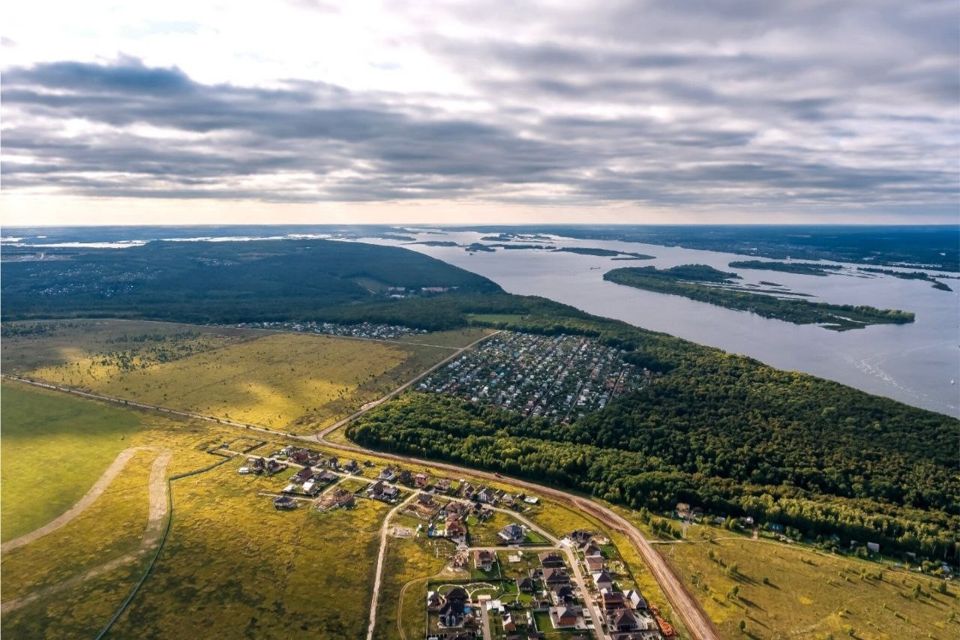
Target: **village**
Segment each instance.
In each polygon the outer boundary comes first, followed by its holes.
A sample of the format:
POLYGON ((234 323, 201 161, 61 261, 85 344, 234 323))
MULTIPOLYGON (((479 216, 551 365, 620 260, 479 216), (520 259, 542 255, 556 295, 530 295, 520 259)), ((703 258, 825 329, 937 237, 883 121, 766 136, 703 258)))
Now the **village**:
POLYGON ((286 446, 267 456, 246 455, 246 462, 237 470, 240 475, 277 477, 277 492, 261 492, 279 512, 306 508, 320 512, 353 508, 359 500, 376 500, 395 506, 396 518, 384 524, 393 538, 415 538, 439 543, 448 560, 443 579, 430 579, 423 608, 426 640, 505 640, 563 638, 598 638, 602 640, 656 640, 676 635, 671 626, 646 602, 615 546, 606 537, 579 529, 557 538, 532 521, 541 508, 541 498, 531 495, 392 467, 341 459, 303 447, 286 446))
POLYGON ((624 360, 624 352, 588 337, 563 335, 549 336, 511 332, 502 332, 461 356, 424 379, 417 387, 421 391, 446 393, 516 411, 528 416, 537 416, 560 422, 569 422, 587 413, 603 408, 614 398, 641 388, 646 381, 646 372, 624 360))
POLYGON ((269 330, 302 333, 311 333, 334 336, 384 340, 391 340, 413 335, 426 334, 426 330, 397 325, 363 322, 355 324, 343 324, 327 322, 316 322, 312 321, 296 322, 266 321, 234 324, 235 328, 265 329, 269 330))

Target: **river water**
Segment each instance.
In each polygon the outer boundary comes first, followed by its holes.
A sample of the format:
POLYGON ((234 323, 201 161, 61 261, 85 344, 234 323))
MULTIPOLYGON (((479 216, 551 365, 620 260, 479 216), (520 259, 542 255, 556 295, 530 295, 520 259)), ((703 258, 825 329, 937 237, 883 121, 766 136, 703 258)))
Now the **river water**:
MULTIPOLYGON (((518 242, 573 247, 593 247, 653 255, 655 260, 622 261, 609 258, 539 250, 503 250, 469 253, 460 247, 441 247, 365 237, 365 242, 405 246, 489 278, 511 293, 542 296, 594 314, 620 320, 647 329, 659 331, 734 353, 746 355, 781 369, 802 371, 917 406, 953 416, 960 416, 960 291, 960 279, 943 279, 955 292, 936 291, 927 281, 900 279, 885 275, 866 277, 850 268, 826 277, 730 268, 727 263, 754 257, 630 242, 581 240, 553 236, 548 240, 522 240, 518 242), (842 304, 860 304, 915 312, 916 322, 906 325, 876 325, 840 333, 812 325, 796 325, 674 296, 645 291, 604 281, 601 276, 611 268, 652 265, 661 268, 690 263, 706 264, 725 271, 737 271, 744 283, 775 282, 792 290, 813 295, 810 300, 842 304)), ((416 233, 418 240, 452 240, 462 244, 477 242, 482 234, 471 232, 416 233)))

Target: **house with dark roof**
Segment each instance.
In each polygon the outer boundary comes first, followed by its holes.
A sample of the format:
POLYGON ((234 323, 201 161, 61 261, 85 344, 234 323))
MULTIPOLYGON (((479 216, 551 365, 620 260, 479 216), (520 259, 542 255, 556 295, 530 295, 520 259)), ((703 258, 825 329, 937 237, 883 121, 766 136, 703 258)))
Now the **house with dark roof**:
POLYGON ((512 523, 502 528, 498 533, 498 538, 506 544, 518 544, 524 541, 525 532, 522 526, 516 523, 512 523))
POLYGON ((611 590, 613 586, 613 580, 609 573, 605 570, 600 570, 602 571, 591 574, 594 582, 598 590, 602 590, 604 589, 611 590))
POLYGON ((486 572, 491 571, 496 560, 495 554, 493 552, 486 550, 477 550, 474 554, 474 563, 476 568, 486 572))
POLYGON ((570 605, 559 605, 550 609, 549 612, 551 621, 554 627, 558 629, 575 627, 581 616, 581 610, 577 607, 570 605))
POLYGON ((524 593, 533 593, 536 589, 536 583, 534 579, 530 577, 524 577, 522 578, 517 578, 516 582, 517 586, 519 592, 524 593))
POLYGON ((279 496, 273 500, 275 509, 280 510, 291 510, 297 508, 297 504, 295 500, 289 496, 279 496))
POLYGON ((547 587, 548 588, 558 585, 568 584, 570 581, 570 576, 562 566, 557 568, 548 568, 543 570, 543 580, 547 587))
POLYGON ((454 586, 443 598, 443 603, 438 611, 439 626, 448 628, 463 627, 468 612, 467 608, 468 594, 462 587, 454 586))
POLYGON ((552 568, 563 567, 565 564, 564 560, 561 554, 555 551, 551 551, 538 554, 541 565, 545 568, 552 568))

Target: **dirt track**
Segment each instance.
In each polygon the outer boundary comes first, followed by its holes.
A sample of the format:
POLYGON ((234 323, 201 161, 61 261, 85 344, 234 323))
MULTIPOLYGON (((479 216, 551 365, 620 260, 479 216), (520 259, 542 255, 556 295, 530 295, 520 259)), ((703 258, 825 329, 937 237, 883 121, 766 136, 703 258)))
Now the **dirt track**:
MULTIPOLYGON (((52 586, 34 591, 24 596, 0 604, 0 613, 4 614, 22 607, 42 597, 70 588, 87 580, 139 559, 156 544, 161 534, 169 506, 167 492, 166 472, 172 453, 168 450, 161 450, 151 466, 148 491, 149 499, 148 520, 139 549, 92 568, 81 574, 52 586)), ((64 526, 77 517, 98 498, 136 452, 153 449, 149 447, 134 447, 122 451, 86 495, 65 513, 50 523, 3 545, 2 552, 9 552, 7 545, 18 543, 10 549, 23 546, 64 526)))

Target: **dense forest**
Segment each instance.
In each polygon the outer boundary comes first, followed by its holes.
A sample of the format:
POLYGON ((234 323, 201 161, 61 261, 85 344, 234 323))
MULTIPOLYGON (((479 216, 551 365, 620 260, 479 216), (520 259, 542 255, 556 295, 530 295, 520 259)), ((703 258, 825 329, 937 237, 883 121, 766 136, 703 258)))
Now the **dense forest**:
POLYGON ((130 316, 198 322, 234 322, 256 320, 321 319, 325 311, 360 303, 386 300, 391 296, 428 297, 445 288, 457 293, 497 292, 501 289, 489 280, 421 254, 399 248, 323 240, 231 242, 155 242, 127 249, 76 250, 49 255, 55 259, 2 262, 3 320, 87 315, 130 316))
POLYGON ((604 274, 604 279, 619 284, 656 292, 677 295, 731 309, 750 312, 764 317, 777 319, 799 324, 818 324, 828 329, 839 330, 857 329, 873 324, 903 324, 914 322, 914 313, 899 310, 879 309, 869 306, 839 305, 793 298, 786 298, 738 289, 716 286, 740 277, 735 274, 720 271, 705 265, 681 265, 662 270, 654 267, 634 267, 613 269, 604 274))

